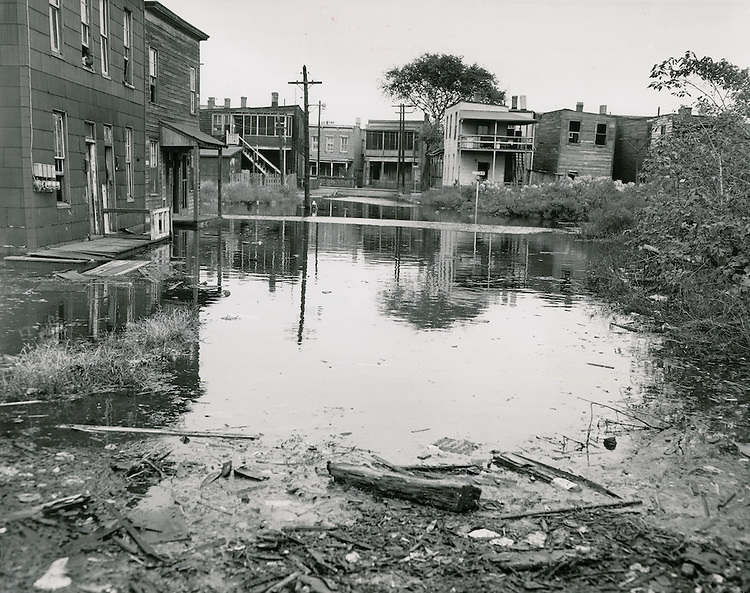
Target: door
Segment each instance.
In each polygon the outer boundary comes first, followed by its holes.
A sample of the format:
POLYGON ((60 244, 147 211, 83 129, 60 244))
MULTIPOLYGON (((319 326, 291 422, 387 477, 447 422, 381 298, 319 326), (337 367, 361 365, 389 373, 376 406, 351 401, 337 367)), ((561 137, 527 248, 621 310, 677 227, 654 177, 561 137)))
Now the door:
POLYGON ((99 193, 97 166, 97 150, 95 141, 87 140, 86 144, 87 152, 87 178, 86 176, 90 221, 90 235, 101 235, 103 231, 102 208, 101 197, 99 193))
MULTIPOLYGON (((115 207, 116 203, 115 187, 115 160, 113 147, 110 145, 105 145, 104 149, 105 157, 105 178, 102 187, 102 208, 105 209, 115 207)), ((112 220, 116 221, 116 215, 103 213, 103 224, 104 234, 112 232, 111 223, 112 220)))

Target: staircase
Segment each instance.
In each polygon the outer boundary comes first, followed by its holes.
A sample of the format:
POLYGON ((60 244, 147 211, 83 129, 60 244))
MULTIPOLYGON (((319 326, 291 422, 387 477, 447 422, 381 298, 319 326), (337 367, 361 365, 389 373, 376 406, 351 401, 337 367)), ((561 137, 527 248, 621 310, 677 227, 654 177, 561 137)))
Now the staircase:
POLYGON ((243 154, 264 177, 272 174, 279 175, 281 174, 281 170, 259 152, 260 151, 246 142, 241 136, 238 136, 243 154))
POLYGON ((525 168, 525 152, 516 152, 513 156, 513 164, 512 183, 515 185, 522 185, 524 181, 526 169, 525 168))

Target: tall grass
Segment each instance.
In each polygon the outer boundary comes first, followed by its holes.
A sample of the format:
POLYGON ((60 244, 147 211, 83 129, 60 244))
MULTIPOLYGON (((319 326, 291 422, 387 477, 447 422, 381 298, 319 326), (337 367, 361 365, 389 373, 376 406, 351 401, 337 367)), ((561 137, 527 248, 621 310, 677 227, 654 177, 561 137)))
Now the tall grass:
POLYGON ((197 339, 197 323, 192 313, 182 309, 159 311, 153 316, 129 324, 123 332, 108 334, 97 342, 59 342, 51 338, 28 345, 17 358, 15 364, 3 370, 0 376, 0 399, 8 400, 26 396, 47 397, 78 395, 109 389, 157 389, 168 380, 170 364, 179 358, 189 356, 195 347, 197 339))
MULTIPOLYGON (((244 203, 254 203, 267 204, 279 201, 299 201, 296 189, 288 186, 262 186, 255 184, 243 182, 230 182, 222 184, 222 203, 228 205, 244 203)), ((206 213, 217 213, 218 186, 214 180, 202 181, 200 190, 201 212, 206 213)))
MULTIPOLYGON (((635 223, 637 212, 644 206, 646 189, 630 184, 624 184, 604 178, 579 178, 575 180, 563 180, 541 185, 509 186, 502 184, 481 183, 479 188, 478 203, 478 214, 510 218, 516 218, 547 223, 571 222, 580 224, 588 236, 599 236, 619 232, 631 227, 635 223)), ((463 212, 473 211, 477 192, 475 187, 445 188, 423 192, 421 199, 422 204, 444 209, 451 209, 463 212)))

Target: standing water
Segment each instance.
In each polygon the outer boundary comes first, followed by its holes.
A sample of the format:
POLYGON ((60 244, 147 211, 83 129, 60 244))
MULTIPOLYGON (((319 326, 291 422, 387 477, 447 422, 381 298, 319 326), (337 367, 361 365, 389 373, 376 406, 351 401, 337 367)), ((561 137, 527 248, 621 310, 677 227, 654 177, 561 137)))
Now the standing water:
POLYGON ((184 365, 172 395, 156 397, 150 394, 88 398, 61 406, 46 422, 84 422, 94 424, 158 425, 172 422, 194 430, 242 429, 282 439, 295 435, 317 444, 334 435, 345 435, 350 444, 409 461, 427 446, 444 437, 488 444, 497 449, 511 449, 534 436, 579 435, 589 422, 590 400, 613 405, 636 391, 645 372, 644 338, 614 328, 598 303, 580 290, 591 247, 567 233, 540 228, 483 226, 405 220, 272 217, 233 215, 219 225, 177 232, 173 243, 151 253, 155 264, 168 258, 185 266, 188 276, 183 282, 169 282, 151 270, 136 277, 74 282, 52 277, 29 277, 6 271, 0 298, 1 354, 17 354, 23 344, 45 335, 60 338, 96 336, 148 313, 166 302, 181 302, 200 310, 200 340, 196 358, 184 365))
POLYGON ((574 434, 587 424, 591 400, 610 404, 626 397, 642 375, 638 355, 644 344, 635 335, 612 329, 597 303, 579 291, 588 259, 587 246, 564 233, 537 228, 482 227, 478 234, 461 225, 388 220, 331 221, 321 218, 314 222, 239 216, 196 236, 188 231, 178 241, 197 256, 201 284, 223 295, 201 309, 200 376, 204 394, 183 420, 192 429, 244 427, 276 438, 295 433, 315 443, 334 434, 347 434, 353 445, 412 460, 417 451, 443 437, 487 443, 498 448, 511 448, 535 435, 574 434))

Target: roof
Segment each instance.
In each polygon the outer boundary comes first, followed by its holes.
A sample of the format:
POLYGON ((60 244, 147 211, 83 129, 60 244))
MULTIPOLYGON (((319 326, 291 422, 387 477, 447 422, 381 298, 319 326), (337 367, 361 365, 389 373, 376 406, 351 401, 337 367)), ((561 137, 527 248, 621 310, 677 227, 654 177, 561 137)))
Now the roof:
POLYGON ((463 120, 467 119, 490 120, 502 122, 511 122, 515 124, 531 124, 539 122, 533 116, 532 112, 526 112, 510 111, 506 112, 488 111, 473 110, 467 111, 462 110, 458 112, 463 120))
POLYGON ((224 148, 227 146, 224 142, 204 133, 198 128, 185 123, 164 121, 160 121, 161 129, 161 144, 166 147, 173 146, 191 146, 195 143, 201 148, 224 148))
POLYGON ((209 39, 209 36, 183 19, 156 0, 145 0, 145 8, 147 12, 151 12, 163 20, 199 40, 200 41, 205 41, 209 39))
MULTIPOLYGON (((230 146, 222 151, 222 158, 230 158, 234 156, 242 151, 241 147, 234 146, 230 146)), ((210 158, 218 156, 215 149, 200 149, 200 157, 206 157, 210 158)))

